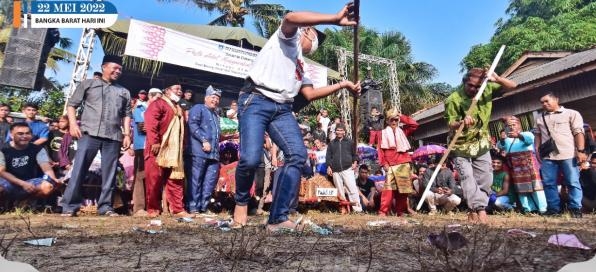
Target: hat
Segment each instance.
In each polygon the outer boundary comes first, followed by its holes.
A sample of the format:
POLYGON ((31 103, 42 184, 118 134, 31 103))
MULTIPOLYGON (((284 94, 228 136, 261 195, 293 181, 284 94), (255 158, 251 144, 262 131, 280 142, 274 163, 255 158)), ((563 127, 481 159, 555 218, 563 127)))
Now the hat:
POLYGON ((141 90, 137 93, 140 94, 147 94, 147 91, 145 90, 141 90))
POLYGON ((326 38, 326 34, 325 34, 321 31, 320 31, 317 29, 313 27, 312 27, 316 32, 317 34, 317 38, 319 46, 323 43, 326 38))
POLYGON ((399 118, 400 115, 396 108, 392 108, 386 112, 386 120, 389 120, 399 118))
POLYGON ((169 77, 164 79, 163 89, 165 89, 172 86, 177 85, 181 85, 181 83, 179 79, 175 77, 169 77))
POLYGON ((153 93, 162 93, 162 92, 160 89, 156 88, 151 88, 148 93, 150 94, 153 93))
POLYGON ((121 56, 113 55, 105 55, 103 59, 102 64, 109 63, 107 62, 115 63, 121 65, 122 65, 122 58, 121 56))
POLYGON ((210 85, 206 90, 206 96, 217 95, 215 96, 221 97, 221 90, 214 88, 210 85))

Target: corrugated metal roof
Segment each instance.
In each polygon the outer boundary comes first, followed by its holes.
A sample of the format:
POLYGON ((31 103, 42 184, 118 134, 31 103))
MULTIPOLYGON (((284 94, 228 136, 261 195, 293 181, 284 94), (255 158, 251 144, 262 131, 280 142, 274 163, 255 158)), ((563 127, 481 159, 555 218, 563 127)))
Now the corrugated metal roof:
POLYGON ((539 66, 522 72, 521 73, 512 75, 509 79, 514 80, 518 85, 523 85, 558 73, 591 62, 596 61, 596 47, 591 49, 576 53, 568 56, 539 66))

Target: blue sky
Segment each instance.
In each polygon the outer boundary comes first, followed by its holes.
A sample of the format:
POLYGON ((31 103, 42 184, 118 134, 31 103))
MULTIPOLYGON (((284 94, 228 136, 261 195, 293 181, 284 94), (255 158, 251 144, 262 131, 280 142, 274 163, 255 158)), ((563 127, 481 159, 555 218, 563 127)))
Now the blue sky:
MULTIPOLYGON (((415 61, 427 62, 435 66, 440 73, 433 81, 457 85, 461 79, 459 63, 473 45, 488 42, 495 31, 494 23, 500 18, 504 16, 509 0, 457 0, 453 1, 439 0, 361 0, 361 23, 367 27, 372 28, 379 32, 394 31, 402 32, 411 44, 415 61)), ((121 19, 132 18, 139 20, 205 24, 217 17, 217 12, 210 14, 205 11, 199 10, 190 4, 178 3, 165 3, 154 0, 108 0, 116 6, 121 19)), ((329 0, 292 0, 278 1, 259 1, 265 3, 278 3, 293 11, 306 10, 328 13, 336 13, 347 1, 329 0)), ((60 82, 68 82, 73 70, 72 65, 63 64, 59 73, 55 75, 47 71, 46 76, 56 77, 60 82)), ((73 39, 72 53, 76 53, 81 33, 81 29, 61 29, 62 35, 73 39)), ((98 70, 103 54, 99 41, 97 40, 89 73, 98 70)), ((249 23, 245 24, 250 28, 249 23)))

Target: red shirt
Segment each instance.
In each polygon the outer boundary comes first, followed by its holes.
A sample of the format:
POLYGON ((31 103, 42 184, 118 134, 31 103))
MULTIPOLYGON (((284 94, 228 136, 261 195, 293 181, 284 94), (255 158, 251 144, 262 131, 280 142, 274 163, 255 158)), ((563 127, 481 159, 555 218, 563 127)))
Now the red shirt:
MULTIPOLYGON (((406 152, 397 152, 395 148, 385 149, 381 149, 380 144, 378 144, 378 149, 379 161, 382 166, 388 165, 391 166, 411 162, 411 156, 406 152)), ((412 118, 406 115, 401 114, 400 117, 400 123, 403 124, 402 130, 406 136, 412 135, 414 131, 419 127, 418 123, 412 118)), ((381 133, 381 143, 383 137, 381 133)))

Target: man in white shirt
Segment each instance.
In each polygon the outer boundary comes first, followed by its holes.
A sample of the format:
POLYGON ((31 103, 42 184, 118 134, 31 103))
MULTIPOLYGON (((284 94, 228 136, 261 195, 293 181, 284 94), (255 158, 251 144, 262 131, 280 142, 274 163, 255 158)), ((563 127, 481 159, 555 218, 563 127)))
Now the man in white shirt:
POLYGON ((349 17, 349 10, 354 4, 347 4, 336 14, 324 14, 313 12, 291 12, 286 14, 279 29, 275 32, 264 46, 254 61, 238 100, 240 147, 240 159, 236 173, 236 205, 234 213, 235 225, 245 225, 247 220, 247 205, 250 199, 249 191, 253 183, 255 171, 260 163, 263 152, 262 145, 266 131, 273 141, 285 154, 285 163, 280 169, 278 183, 273 193, 273 198, 267 228, 270 232, 286 228, 295 229, 298 225, 288 219, 290 202, 295 198, 298 192, 301 172, 307 157, 307 153, 297 121, 292 113, 294 99, 300 92, 308 102, 323 97, 345 88, 359 96, 361 84, 346 81, 315 89, 311 80, 305 76, 305 63, 303 55, 313 53, 324 39, 324 35, 311 26, 321 24, 331 24, 343 26, 357 26, 357 21, 349 17))

